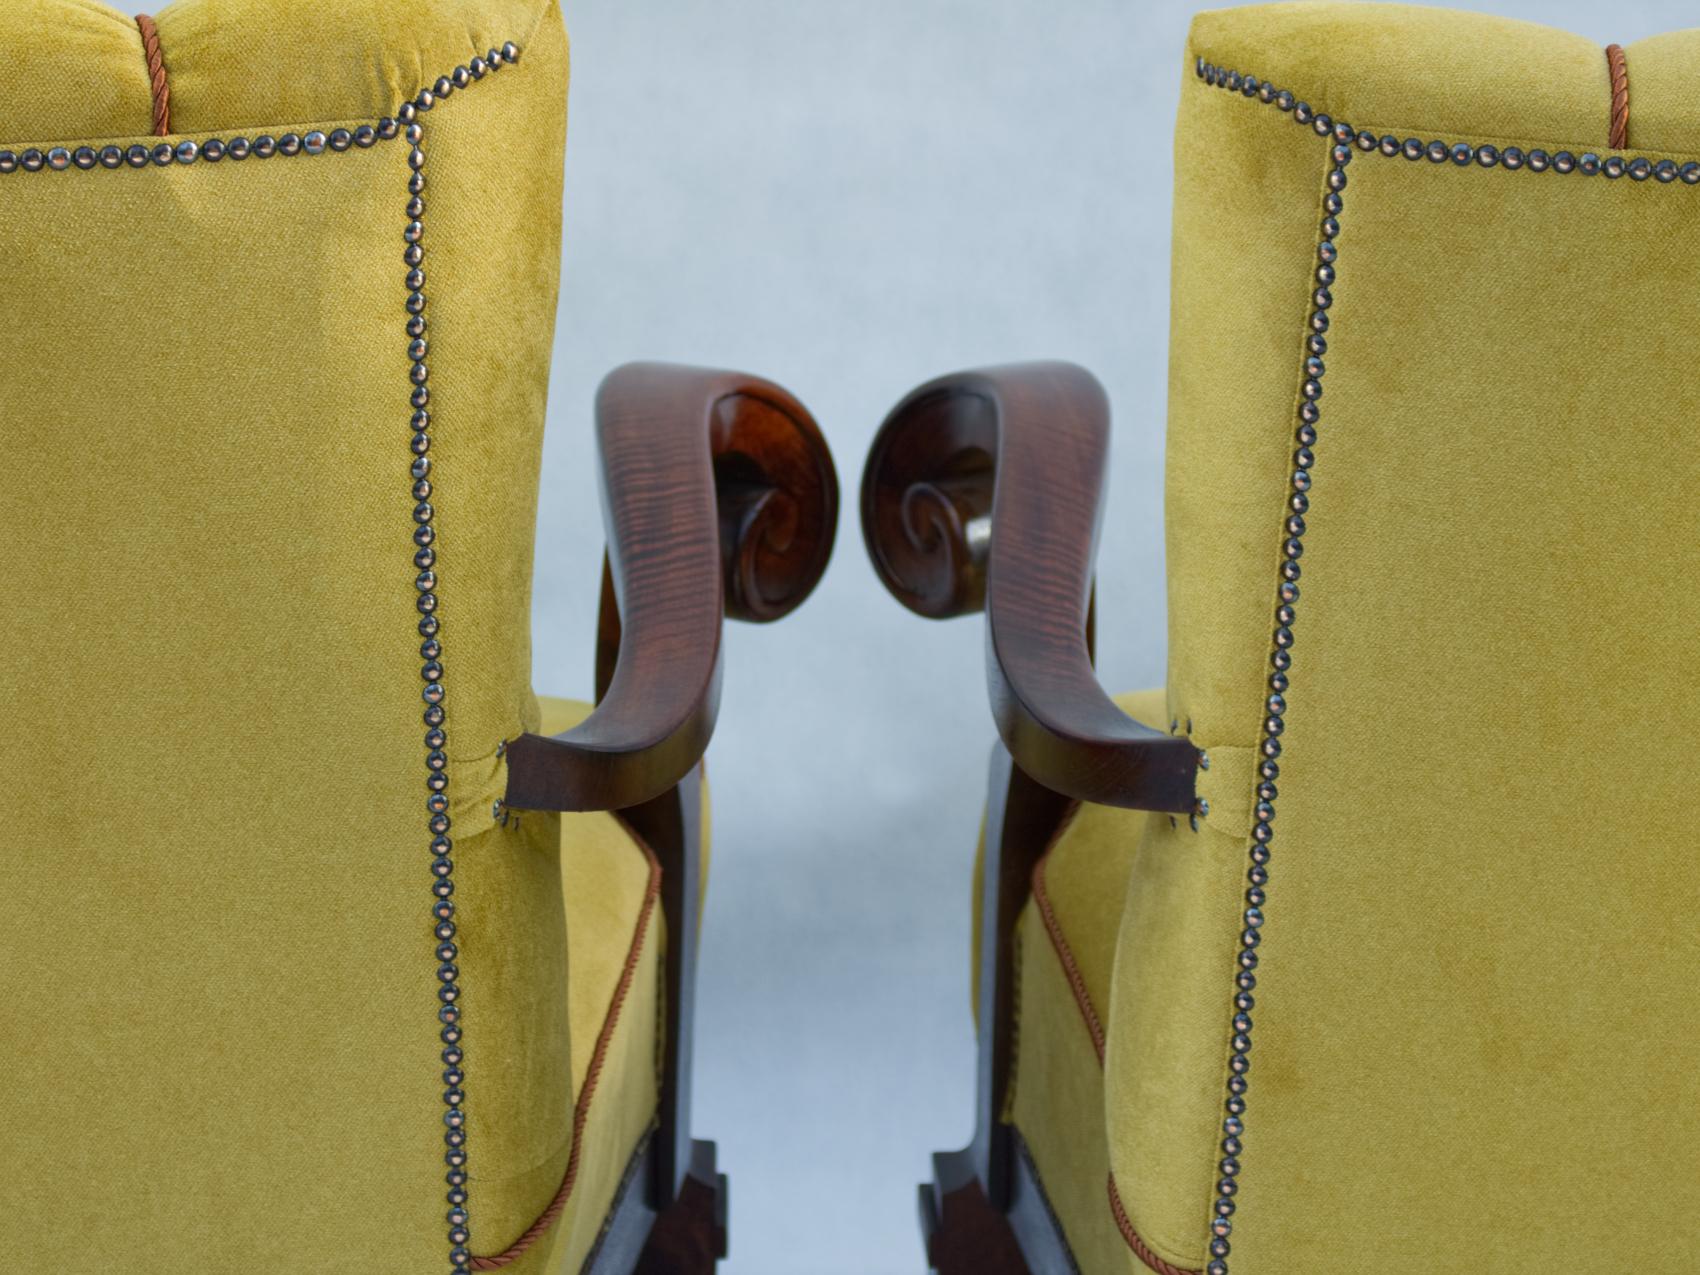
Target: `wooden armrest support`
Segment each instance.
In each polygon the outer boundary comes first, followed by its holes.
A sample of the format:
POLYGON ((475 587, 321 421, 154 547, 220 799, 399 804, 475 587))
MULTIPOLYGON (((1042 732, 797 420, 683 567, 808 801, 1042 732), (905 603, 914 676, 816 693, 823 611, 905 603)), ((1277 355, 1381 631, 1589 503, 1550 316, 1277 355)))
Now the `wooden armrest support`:
POLYGON ((1047 788, 1071 797, 1120 807, 1181 813, 1194 810, 1198 751, 1188 740, 1132 720, 1104 693, 1093 669, 1089 633, 1094 561, 1109 438, 1109 402, 1095 377, 1075 365, 1051 361, 955 373, 922 386, 900 402, 883 423, 869 455, 861 491, 863 529, 869 553, 882 582, 906 607, 933 619, 986 611, 990 694, 996 724, 1017 765, 1047 788))
POLYGON ((828 448, 813 418, 793 396, 771 382, 733 372, 640 362, 619 367, 604 380, 597 396, 597 416, 608 538, 597 662, 598 707, 582 724, 556 737, 525 734, 508 744, 508 805, 561 811, 626 809, 646 802, 677 784, 703 757, 717 714, 722 616, 761 622, 776 620, 796 608, 815 587, 830 557, 837 521, 838 483, 828 448))

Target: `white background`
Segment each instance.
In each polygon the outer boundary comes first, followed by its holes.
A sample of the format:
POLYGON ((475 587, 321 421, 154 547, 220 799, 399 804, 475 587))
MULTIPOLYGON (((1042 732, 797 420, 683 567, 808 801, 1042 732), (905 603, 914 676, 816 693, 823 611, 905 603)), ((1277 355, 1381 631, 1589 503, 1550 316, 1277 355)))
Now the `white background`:
MULTIPOLYGON (((1112 393, 1117 431, 1101 559, 1099 666, 1113 691, 1160 683, 1165 660, 1161 490, 1172 132, 1190 4, 1089 0, 564 0, 574 59, 567 170, 565 267, 541 502, 535 609, 536 685, 543 693, 589 696, 601 536, 590 405, 598 378, 622 360, 656 358, 734 366, 779 380, 814 410, 838 457, 845 502, 835 562, 815 598, 784 624, 728 632, 724 706, 710 758, 717 814, 697 1037, 696 1132, 716 1139, 732 1182, 733 1275, 919 1272, 915 1193, 932 1150, 962 1145, 970 1134, 969 881, 990 725, 977 620, 932 625, 906 613, 879 588, 863 553, 855 501, 863 455, 884 412, 916 382, 956 368, 1031 357, 1068 357, 1093 369, 1112 393)), ((1622 43, 1694 22, 1678 4, 1500 0, 1483 8, 1622 43)))

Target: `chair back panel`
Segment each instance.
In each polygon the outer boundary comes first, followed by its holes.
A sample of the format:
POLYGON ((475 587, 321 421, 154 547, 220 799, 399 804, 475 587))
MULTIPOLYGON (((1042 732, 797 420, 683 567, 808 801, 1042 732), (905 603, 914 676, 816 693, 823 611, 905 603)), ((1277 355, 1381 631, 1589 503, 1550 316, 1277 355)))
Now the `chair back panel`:
POLYGON ((0 10, 8 85, 1 107, 0 250, 0 536, 6 547, 6 657, 0 664, 0 846, 11 908, 0 949, 16 977, 0 1027, 0 1054, 14 1098, 4 1140, 21 1184, 4 1229, 33 1266, 61 1271, 278 1270, 340 1262, 375 1270, 447 1266, 443 1074, 429 776, 444 773, 455 887, 494 928, 462 938, 455 964, 482 1037, 463 1089, 488 1181, 476 1251, 501 1251, 552 1195, 570 1138, 563 924, 556 849, 490 824, 505 778, 497 746, 538 723, 529 685, 529 587, 539 454, 557 284, 567 48, 554 3, 437 0, 398 20, 393 5, 182 0, 158 22, 172 89, 172 136, 150 136, 150 89, 137 28, 101 5, 34 0, 0 10), (415 193, 406 124, 380 125, 423 88, 510 41, 526 43, 520 61, 473 77, 420 115, 424 187, 415 193), (443 740, 428 739, 427 686, 440 684, 443 740))
POLYGON ((1700 1001, 1682 972, 1700 957, 1684 823, 1700 770, 1700 597, 1691 586, 1700 502, 1693 353, 1700 314, 1686 266, 1700 251, 1700 193, 1681 173, 1696 157, 1637 135, 1640 106, 1662 143, 1695 65, 1686 36, 1630 47, 1630 144, 1609 176, 1607 59, 1589 42, 1524 24, 1380 5, 1239 9, 1198 19, 1189 49, 1178 139, 1170 478, 1172 709, 1212 757, 1202 830, 1161 828, 1142 845, 1123 922, 1109 1041, 1109 1121, 1116 1186, 1131 1225, 1166 1261, 1235 1272, 1380 1270, 1534 1272, 1576 1265, 1677 1273, 1700 1262, 1693 1075, 1700 1056, 1685 1027, 1700 1001), (1223 1252, 1206 1246, 1221 1201, 1233 1210, 1223 1252))

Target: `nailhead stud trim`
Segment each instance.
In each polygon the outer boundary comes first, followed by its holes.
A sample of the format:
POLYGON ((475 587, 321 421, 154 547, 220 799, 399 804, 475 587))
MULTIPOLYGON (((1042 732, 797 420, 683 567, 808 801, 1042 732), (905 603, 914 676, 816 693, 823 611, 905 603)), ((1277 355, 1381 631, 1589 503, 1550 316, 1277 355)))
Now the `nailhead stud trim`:
MULTIPOLYGON (((1284 109, 1330 144, 1309 318, 1298 398, 1298 418, 1282 541, 1282 559, 1275 611, 1268 696, 1265 700, 1257 787, 1236 974, 1226 1098, 1205 1275, 1226 1275, 1241 1164, 1252 1046, 1254 995, 1272 851, 1281 747, 1300 590, 1301 564, 1326 369, 1327 335, 1330 326, 1344 189, 1355 153, 1406 154, 1433 154, 1413 141, 1402 147, 1397 140, 1360 132, 1253 78, 1240 76, 1240 92, 1284 109)), ((1200 60, 1197 73, 1210 84, 1233 87, 1234 73, 1223 74, 1200 60)), ((1474 158, 1438 144, 1441 158, 1467 164, 1474 158)))
POLYGON ((1637 183, 1653 178, 1660 184, 1700 185, 1700 163, 1615 154, 1558 152, 1552 155, 1542 149, 1502 148, 1486 143, 1451 142, 1386 135, 1378 138, 1366 131, 1355 134, 1286 90, 1276 89, 1258 78, 1221 68, 1197 58, 1194 73, 1209 86, 1226 89, 1290 113, 1295 121, 1337 141, 1355 142, 1362 152, 1415 160, 1426 158, 1435 163, 1513 171, 1572 173, 1616 179, 1626 176, 1637 183))
POLYGON ((438 609, 432 473, 427 325, 424 265, 424 127, 415 120, 400 131, 409 146, 407 222, 403 231, 406 299, 405 331, 410 362, 410 463, 415 579, 422 684, 427 822, 431 863, 437 992, 444 1088, 442 1096, 447 1193, 447 1235, 451 1272, 466 1271, 471 1261, 467 1187, 466 1123, 457 934, 449 808, 441 631, 438 609))
MULTIPOLYGON (((374 137, 387 139, 399 133, 409 146, 406 221, 402 229, 407 351, 410 360, 408 489, 413 502, 414 581, 419 622, 424 734, 426 803, 432 883, 437 993, 443 1088, 442 1097, 448 1211, 445 1216, 450 1272, 457 1275, 473 1267, 468 1196, 464 1056, 455 914, 447 748, 444 674, 438 608, 430 425, 429 352, 425 262, 425 172, 424 127, 418 117, 474 78, 474 70, 463 67, 435 82, 398 110, 396 120, 380 120, 374 137)), ((362 129, 350 134, 341 130, 331 135, 309 134, 303 145, 311 153, 346 151, 348 144, 371 145, 374 135, 362 129)), ((519 49, 512 42, 486 55, 484 74, 519 60, 519 49)))
POLYGON ((511 41, 424 87, 393 116, 356 127, 273 136, 185 139, 144 145, 12 150, 0 149, 0 174, 144 169, 363 151, 401 136, 408 144, 408 199, 402 231, 410 414, 407 477, 412 508, 412 562, 418 623, 426 799, 426 831, 429 841, 436 999, 439 1029, 446 1178, 448 1270, 459 1275, 471 1268, 462 1029, 455 915, 444 678, 438 609, 431 445, 424 230, 424 131, 418 117, 457 91, 520 59, 520 48, 511 41))
POLYGON ((1349 126, 1318 115, 1312 122, 1317 131, 1332 139, 1313 278, 1312 306, 1298 397, 1298 417, 1282 543, 1282 562, 1275 609, 1268 696, 1265 700, 1257 787, 1235 983, 1226 1099, 1206 1275, 1226 1275, 1243 1146, 1252 1045, 1254 996, 1274 834, 1278 777, 1299 601, 1302 556, 1326 369, 1327 335, 1330 326, 1344 189, 1355 146, 1366 153, 1380 146, 1372 138, 1368 147, 1349 126))
POLYGON ((1313 111, 1310 105, 1256 77, 1223 70, 1198 58, 1195 71, 1210 86, 1223 87, 1277 108, 1330 142, 1331 150, 1313 278, 1312 304, 1298 399, 1299 421, 1285 517, 1268 695, 1264 707, 1259 775, 1237 963, 1226 1098, 1205 1275, 1227 1275, 1247 1107, 1258 952, 1265 915, 1280 756, 1299 595, 1300 565, 1320 409, 1338 252, 1339 216, 1354 151, 1440 160, 1456 156, 1440 142, 1426 148, 1414 138, 1402 145, 1392 136, 1379 138, 1313 111))
POLYGON ((1281 753, 1303 548, 1321 410, 1322 381, 1338 254, 1339 218, 1354 146, 1362 153, 1469 169, 1568 173, 1645 182, 1650 176, 1660 185, 1700 185, 1700 163, 1586 152, 1578 156, 1564 149, 1550 155, 1545 150, 1398 137, 1357 131, 1258 77, 1219 67, 1199 56, 1193 69, 1206 84, 1273 106, 1331 143, 1304 366, 1299 395, 1299 423, 1283 528, 1282 557, 1260 763, 1236 974, 1225 1111, 1205 1275, 1229 1275, 1228 1260, 1244 1140, 1258 954, 1265 915, 1281 753))
POLYGON ((217 164, 221 161, 347 153, 351 149, 369 149, 378 141, 394 140, 400 133, 400 124, 410 123, 454 92, 520 59, 519 46, 510 42, 436 80, 433 86, 421 89, 394 117, 328 132, 285 133, 281 136, 188 138, 146 145, 63 148, 0 149, 0 174, 113 170, 194 165, 198 162, 217 164))

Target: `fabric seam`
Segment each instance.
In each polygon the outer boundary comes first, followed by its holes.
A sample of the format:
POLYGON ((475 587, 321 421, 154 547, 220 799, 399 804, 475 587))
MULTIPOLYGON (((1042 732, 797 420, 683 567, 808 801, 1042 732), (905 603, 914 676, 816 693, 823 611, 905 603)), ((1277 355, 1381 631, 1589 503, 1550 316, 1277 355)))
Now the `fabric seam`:
POLYGON ((165 137, 170 133, 170 88, 158 31, 154 18, 147 14, 138 14, 134 20, 141 37, 144 58, 148 70, 154 136, 165 137))
POLYGON ((1084 977, 1047 892, 1045 881, 1045 867, 1057 843, 1072 824, 1081 807, 1077 801, 1065 816, 1045 853, 1035 863, 1032 875, 1031 888, 1038 911, 1055 953, 1059 960, 1090 1038, 1101 1070, 1105 1060, 1105 1029, 1085 985, 1084 977))
POLYGON ((1108 1199, 1110 1208, 1119 1231, 1132 1252, 1143 1264, 1160 1275, 1200 1275, 1200 1271, 1175 1266, 1159 1256, 1148 1247, 1132 1224, 1124 1209, 1112 1169, 1107 1179, 1108 1199))
POLYGON ((563 1213, 577 1182, 583 1138, 608 1052, 644 952, 650 924, 660 894, 661 868, 658 857, 637 830, 622 816, 614 814, 645 858, 649 867, 649 876, 630 946, 595 1045, 582 1090, 573 1108, 571 1152, 560 1184, 552 1200, 519 1238, 496 1256, 471 1258, 472 1270, 497 1270, 514 1262, 548 1232, 563 1213))
MULTIPOLYGON (((1032 888, 1038 910, 1054 951, 1062 966, 1083 1023, 1090 1037, 1101 1070, 1105 1061, 1105 1035, 1101 1020, 1092 1002, 1076 957, 1046 891, 1044 869, 1053 851, 1082 808, 1077 801, 1065 816, 1046 851, 1034 865, 1032 888)), ((1118 1229, 1137 1257, 1162 1275, 1199 1275, 1195 1271, 1173 1266, 1154 1254, 1126 1216, 1116 1191, 1112 1172, 1110 1176, 1110 1198, 1118 1229)), ((1027 1155, 1036 1182, 1042 1182, 1036 1163, 1027 1155)), ((1058 1231, 1066 1235, 1059 1221, 1058 1231)))

